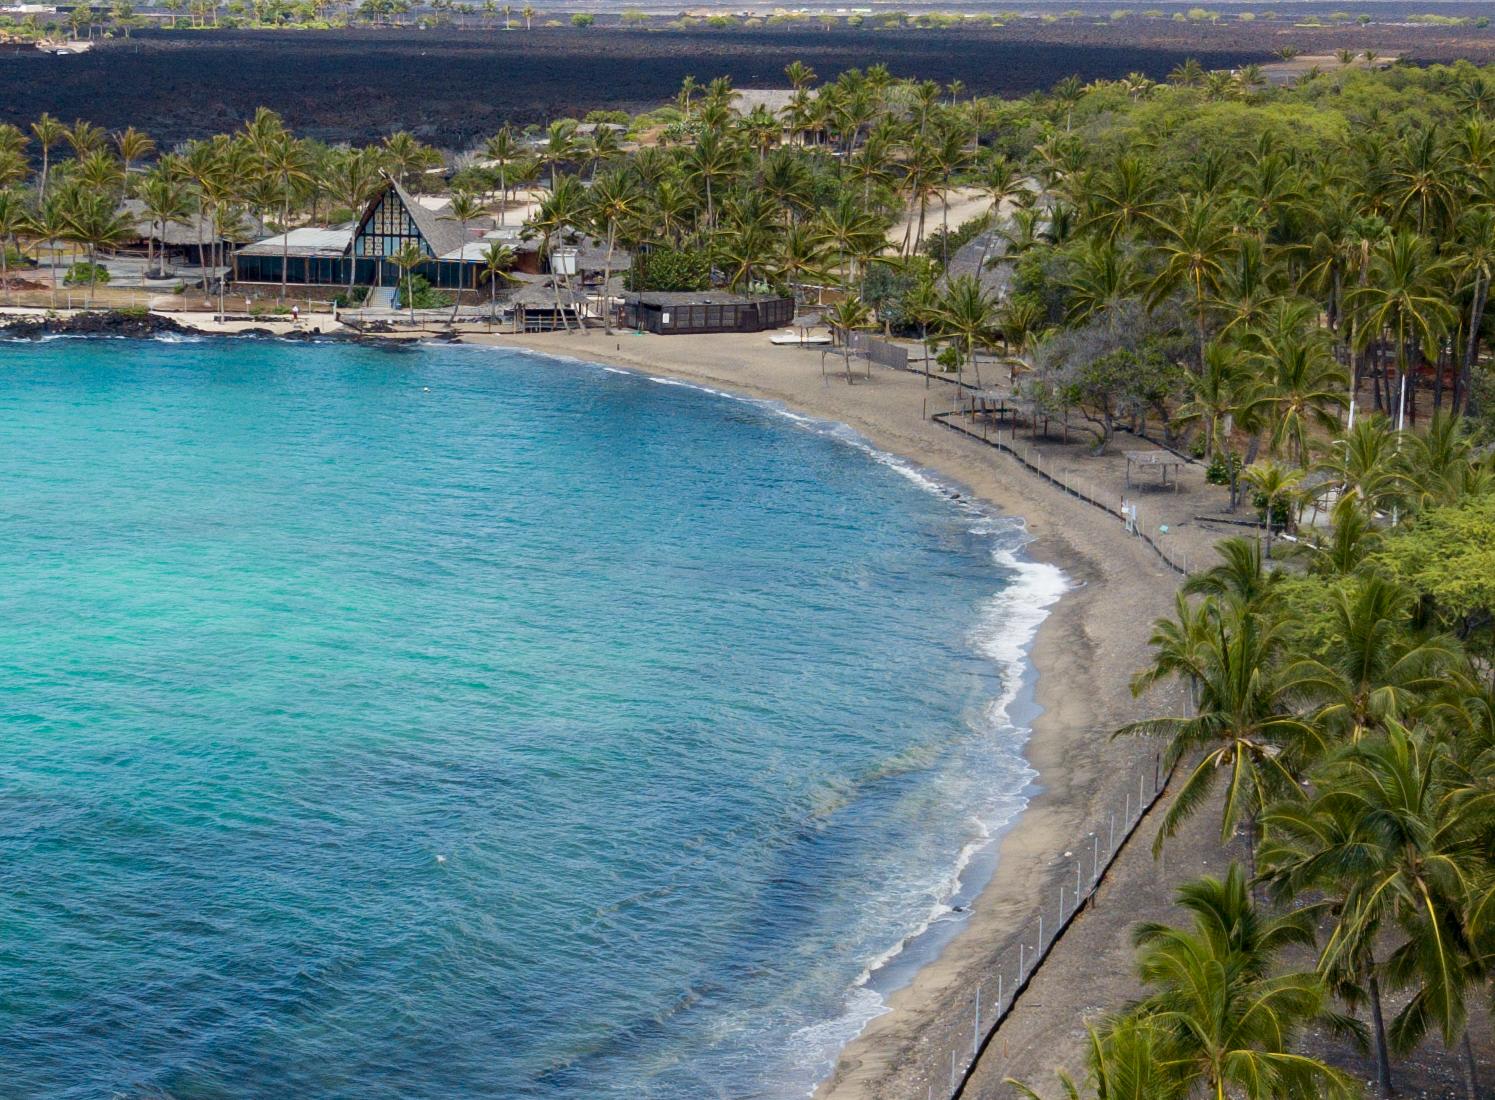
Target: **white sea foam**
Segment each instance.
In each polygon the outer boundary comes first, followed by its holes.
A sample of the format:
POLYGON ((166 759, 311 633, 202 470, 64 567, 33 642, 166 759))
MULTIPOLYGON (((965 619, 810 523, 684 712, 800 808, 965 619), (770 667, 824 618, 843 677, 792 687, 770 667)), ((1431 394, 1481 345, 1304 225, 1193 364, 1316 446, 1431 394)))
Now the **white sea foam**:
POLYGON ((982 733, 1009 742, 1013 750, 1015 770, 1001 777, 1011 786, 986 816, 972 816, 969 841, 962 845, 937 882, 909 885, 913 889, 928 889, 935 897, 927 911, 893 943, 869 957, 849 991, 841 1014, 798 1029, 791 1038, 788 1071, 792 1079, 811 1082, 810 1093, 832 1066, 840 1050, 860 1033, 868 1022, 888 1010, 885 999, 872 985, 874 977, 940 922, 954 915, 954 898, 965 888, 964 878, 972 863, 1029 804, 1024 791, 1038 775, 1020 756, 1028 730, 1015 724, 1010 710, 1030 678, 1029 652, 1038 630, 1052 606, 1072 585, 1057 566, 1027 559, 1020 553, 1026 527, 1021 518, 998 515, 961 489, 912 462, 879 448, 848 425, 801 414, 773 401, 722 391, 697 383, 604 366, 609 373, 630 373, 661 385, 686 388, 758 406, 804 428, 858 449, 922 489, 941 497, 968 515, 973 535, 994 539, 993 562, 1011 580, 986 603, 969 642, 994 665, 1003 688, 982 708, 982 733))

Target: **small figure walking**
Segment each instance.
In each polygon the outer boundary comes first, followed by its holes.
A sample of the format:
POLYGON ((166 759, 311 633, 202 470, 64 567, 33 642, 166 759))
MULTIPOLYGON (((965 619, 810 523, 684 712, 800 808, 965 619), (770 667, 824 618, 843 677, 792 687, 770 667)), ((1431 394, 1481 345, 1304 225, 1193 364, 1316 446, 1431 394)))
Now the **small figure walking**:
POLYGON ((299 305, 293 305, 291 308, 291 312, 293 324, 299 323, 299 305))

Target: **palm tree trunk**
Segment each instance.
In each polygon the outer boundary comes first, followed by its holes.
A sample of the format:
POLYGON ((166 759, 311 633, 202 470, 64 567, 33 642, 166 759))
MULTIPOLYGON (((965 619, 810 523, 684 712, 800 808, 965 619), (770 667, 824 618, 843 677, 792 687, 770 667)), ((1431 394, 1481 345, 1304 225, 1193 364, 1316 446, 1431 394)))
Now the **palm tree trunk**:
POLYGON ((949 259, 948 244, 948 217, 949 181, 947 177, 945 190, 941 192, 942 210, 942 265, 947 268, 949 259))
POLYGON ((1386 1032, 1378 977, 1375 972, 1373 958, 1367 962, 1370 970, 1369 989, 1375 1046, 1378 1086, 1383 1097, 1389 1097, 1392 1092, 1392 1083, 1386 1032))
POLYGON ((1463 1059, 1463 1073, 1467 1100, 1478 1100, 1477 1070, 1468 1029, 1466 1025, 1461 1044, 1463 1059))
POLYGON ((208 265, 204 263, 206 247, 203 231, 204 212, 200 206, 197 221, 197 240, 199 247, 198 261, 201 274, 201 287, 205 297, 208 293, 208 265))
POLYGON ((290 188, 287 182, 283 206, 282 233, 282 240, 283 244, 282 261, 281 300, 285 299, 287 294, 288 272, 288 244, 289 222, 290 188))
POLYGON ((1454 412, 1458 411, 1461 390, 1466 407, 1469 400, 1473 369, 1477 359, 1479 343, 1480 322, 1483 318, 1488 292, 1488 283, 1476 276, 1476 280, 1462 367, 1457 377, 1454 399, 1454 412))
POLYGON ((611 323, 610 296, 609 287, 611 275, 613 255, 615 244, 616 224, 615 220, 610 220, 608 227, 608 239, 607 250, 604 265, 604 277, 602 289, 602 308, 604 315, 604 324, 605 334, 610 335, 614 332, 611 323))

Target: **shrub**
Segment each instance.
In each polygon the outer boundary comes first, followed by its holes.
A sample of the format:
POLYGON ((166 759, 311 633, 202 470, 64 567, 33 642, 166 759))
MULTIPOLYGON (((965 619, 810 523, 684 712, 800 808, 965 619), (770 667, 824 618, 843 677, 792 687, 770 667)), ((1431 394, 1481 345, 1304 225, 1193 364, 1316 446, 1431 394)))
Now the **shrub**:
POLYGON ((83 262, 72 265, 68 270, 64 279, 64 284, 69 286, 106 285, 110 280, 109 272, 102 264, 83 262))
POLYGON ((595 25, 595 16, 587 13, 576 13, 571 16, 571 22, 573 26, 580 28, 586 28, 595 25))
POLYGON ((355 286, 351 292, 345 289, 338 292, 332 299, 334 305, 340 308, 358 308, 366 299, 370 289, 365 286, 355 286))
POLYGON ((710 282, 711 264, 709 254, 699 249, 653 248, 635 255, 631 270, 625 276, 625 286, 632 291, 687 291, 708 289, 710 282))
POLYGON ((433 309, 451 305, 452 301, 450 296, 432 287, 424 276, 416 275, 409 279, 402 279, 400 289, 402 308, 433 309))
POLYGON ((1210 484, 1222 486, 1229 485, 1232 479, 1232 472, 1238 474, 1243 465, 1241 456, 1231 453, 1217 452, 1206 470, 1206 481, 1210 484))
MULTIPOLYGON (((1273 503, 1271 519, 1271 526, 1281 530, 1287 529, 1291 518, 1291 514, 1288 501, 1280 497, 1273 503)), ((1265 493, 1258 492, 1251 498, 1258 520, 1266 521, 1267 497, 1265 493)))

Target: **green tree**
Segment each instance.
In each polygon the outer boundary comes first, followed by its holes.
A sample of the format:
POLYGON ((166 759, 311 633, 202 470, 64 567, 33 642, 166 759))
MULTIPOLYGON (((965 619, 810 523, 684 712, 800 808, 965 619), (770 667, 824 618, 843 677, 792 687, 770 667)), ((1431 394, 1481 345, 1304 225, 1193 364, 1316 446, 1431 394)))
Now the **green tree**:
POLYGON ((974 370, 977 386, 981 386, 978 351, 993 344, 999 331, 996 300, 974 275, 960 275, 949 281, 939 297, 934 316, 936 332, 959 348, 962 370, 967 364, 974 370))
POLYGON ((1325 987, 1315 973, 1272 973, 1283 950, 1312 944, 1312 925, 1298 912, 1266 918, 1253 905, 1241 867, 1232 863, 1223 881, 1207 876, 1179 887, 1179 903, 1192 917, 1192 928, 1144 922, 1132 934, 1138 949, 1137 971, 1149 994, 1131 1009, 1132 1015, 1154 1022, 1163 1032, 1167 1062, 1188 1095, 1273 1100, 1278 1097, 1354 1097, 1354 1085, 1346 1075, 1293 1049, 1294 1041, 1306 1024, 1323 1018, 1344 1024, 1325 1009, 1325 987))
POLYGON ((499 281, 513 281, 511 271, 516 261, 514 250, 509 246, 496 241, 489 241, 483 250, 479 278, 488 283, 490 290, 490 303, 489 324, 490 330, 496 313, 496 294, 499 281))
MULTIPOLYGON (((1196 697, 1195 713, 1141 720, 1122 727, 1115 736, 1143 734, 1167 737, 1165 767, 1192 760, 1184 782, 1165 815, 1154 846, 1156 851, 1200 807, 1222 777, 1227 784, 1221 819, 1221 843, 1228 841, 1239 825, 1245 825, 1248 853, 1254 869, 1259 814, 1270 802, 1297 792, 1296 767, 1322 754, 1322 734, 1298 714, 1293 704, 1303 688, 1302 672, 1282 668, 1276 658, 1280 629, 1269 617, 1232 599, 1218 601, 1195 648, 1188 672, 1196 697)), ((1134 689, 1145 690, 1156 678, 1138 680, 1134 689)))
POLYGON ((1468 1100, 1477 1098, 1476 1069, 1468 1035, 1467 998, 1483 977, 1469 937, 1468 909, 1489 870, 1489 839, 1495 795, 1463 785, 1446 746, 1390 721, 1386 734, 1358 744, 1316 774, 1315 795, 1308 803, 1275 808, 1270 817, 1274 840, 1263 856, 1279 891, 1291 892, 1311 887, 1331 891, 1333 929, 1320 957, 1320 971, 1328 975, 1363 974, 1412 993, 1387 1030, 1377 1024, 1381 1081, 1389 1087, 1389 1064, 1384 1047, 1406 1053, 1436 1030, 1449 1048, 1462 1048, 1468 1100), (1394 945, 1379 962, 1373 953, 1381 942, 1394 945))

